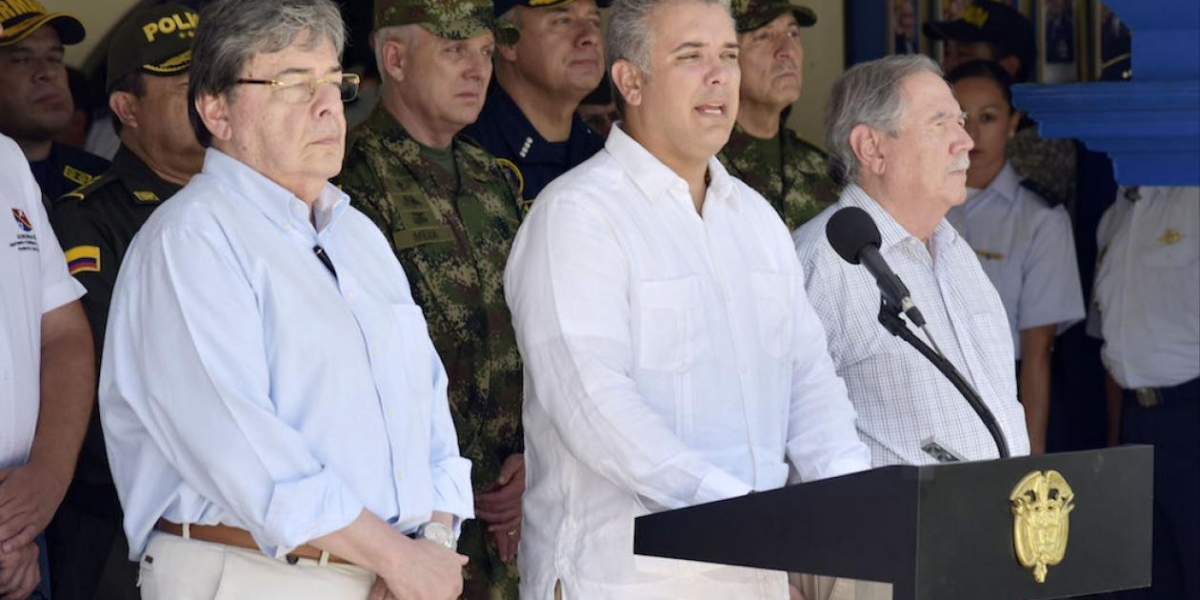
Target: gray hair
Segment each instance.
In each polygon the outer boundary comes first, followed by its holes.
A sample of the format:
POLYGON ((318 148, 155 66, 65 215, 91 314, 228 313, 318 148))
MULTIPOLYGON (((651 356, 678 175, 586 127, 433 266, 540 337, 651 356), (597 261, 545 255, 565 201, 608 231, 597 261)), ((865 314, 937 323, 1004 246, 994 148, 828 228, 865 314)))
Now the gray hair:
POLYGON ((416 29, 420 28, 420 24, 405 24, 407 25, 389 26, 378 29, 373 34, 373 49, 377 67, 382 81, 386 86, 387 76, 384 66, 383 45, 389 41, 396 41, 410 51, 414 48, 417 41, 416 29))
POLYGON ((327 39, 333 43, 340 60, 345 44, 345 29, 339 7, 330 0, 213 0, 200 13, 200 24, 193 43, 193 56, 189 72, 188 103, 189 120, 201 146, 211 146, 212 135, 203 122, 196 107, 196 100, 203 96, 230 95, 247 63, 257 54, 278 52, 288 47, 304 34, 310 34, 304 48, 311 49, 327 39))
POLYGON ((941 68, 925 55, 907 55, 895 55, 856 65, 844 73, 835 83, 830 96, 825 122, 825 142, 829 157, 829 175, 838 184, 844 186, 857 181, 861 165, 850 143, 850 134, 857 125, 865 125, 873 129, 883 131, 894 137, 898 135, 899 124, 907 108, 902 87, 907 78, 925 72, 933 73, 939 77, 943 75, 941 68))

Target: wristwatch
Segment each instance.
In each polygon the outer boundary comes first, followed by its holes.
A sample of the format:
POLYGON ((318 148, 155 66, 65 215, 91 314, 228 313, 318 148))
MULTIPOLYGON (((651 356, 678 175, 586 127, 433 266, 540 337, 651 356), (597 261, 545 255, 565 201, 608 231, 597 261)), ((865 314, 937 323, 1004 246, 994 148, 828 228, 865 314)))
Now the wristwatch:
POLYGON ((456 540, 452 529, 441 523, 437 522, 428 522, 420 527, 415 534, 414 538, 419 540, 423 539, 432 541, 448 549, 453 550, 456 548, 456 540))

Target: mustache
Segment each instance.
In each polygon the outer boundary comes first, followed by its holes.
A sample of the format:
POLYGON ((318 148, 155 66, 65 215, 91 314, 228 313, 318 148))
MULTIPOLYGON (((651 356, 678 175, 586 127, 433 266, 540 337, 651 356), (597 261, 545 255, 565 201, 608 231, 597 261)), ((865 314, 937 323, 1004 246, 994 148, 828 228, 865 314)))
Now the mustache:
POLYGON ((965 155, 960 156, 951 167, 951 171, 965 170, 969 169, 970 163, 970 159, 968 155, 964 154, 965 155))
POLYGON ((799 73, 800 68, 798 63, 792 62, 791 60, 775 65, 772 70, 772 76, 776 76, 786 74, 795 74, 799 73))

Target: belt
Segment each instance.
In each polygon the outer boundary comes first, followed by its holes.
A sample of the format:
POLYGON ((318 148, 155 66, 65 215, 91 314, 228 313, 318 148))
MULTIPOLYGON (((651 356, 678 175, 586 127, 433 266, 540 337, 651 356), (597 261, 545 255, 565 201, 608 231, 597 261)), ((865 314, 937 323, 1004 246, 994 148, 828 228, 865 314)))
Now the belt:
POLYGON ((1158 388, 1148 387, 1122 390, 1123 398, 1128 401, 1134 401, 1143 408, 1153 408, 1168 403, 1200 400, 1200 378, 1196 378, 1175 386, 1158 388))
MULTIPOLYGON (((156 530, 185 538, 226 545, 250 550, 261 551, 250 533, 242 529, 224 525, 201 525, 191 524, 186 526, 160 518, 155 525, 156 530)), ((289 564, 294 564, 301 558, 314 560, 323 563, 330 562, 350 565, 349 561, 328 553, 310 544, 304 544, 293 549, 286 557, 289 564)))

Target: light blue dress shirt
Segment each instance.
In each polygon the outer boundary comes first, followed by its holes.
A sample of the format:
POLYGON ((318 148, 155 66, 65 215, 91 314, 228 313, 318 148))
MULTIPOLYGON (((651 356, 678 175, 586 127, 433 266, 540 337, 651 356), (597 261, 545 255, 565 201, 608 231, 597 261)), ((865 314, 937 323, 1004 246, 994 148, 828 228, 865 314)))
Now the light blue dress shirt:
POLYGON ((945 217, 966 240, 979 258, 981 266, 999 294, 1008 315, 1016 358, 1021 358, 1020 335, 1021 330, 1055 324, 1059 334, 1085 317, 1085 311, 1070 218, 1063 206, 1051 207, 1034 192, 1022 186, 1020 178, 1010 164, 1006 165, 987 187, 961 205, 951 208, 945 217))
POLYGON ((210 148, 202 172, 151 217, 134 240, 123 266, 113 295, 100 382, 99 403, 112 470, 124 511, 131 559, 140 559, 150 532, 160 517, 179 523, 224 524, 249 530, 265 553, 279 558, 295 547, 346 526, 365 508, 405 533, 428 521, 432 511, 446 511, 462 519, 474 516, 469 461, 460 457, 447 402, 445 371, 430 342, 422 312, 411 300, 407 279, 378 229, 332 185, 326 185, 314 207, 314 228, 306 205, 291 193, 239 161, 210 148), (319 244, 337 269, 336 280, 313 252, 319 244))

